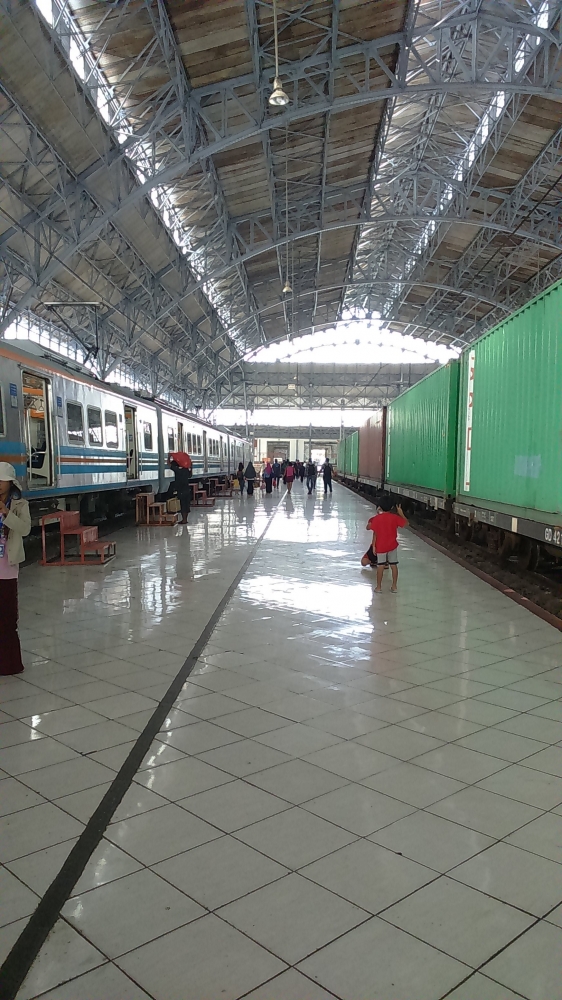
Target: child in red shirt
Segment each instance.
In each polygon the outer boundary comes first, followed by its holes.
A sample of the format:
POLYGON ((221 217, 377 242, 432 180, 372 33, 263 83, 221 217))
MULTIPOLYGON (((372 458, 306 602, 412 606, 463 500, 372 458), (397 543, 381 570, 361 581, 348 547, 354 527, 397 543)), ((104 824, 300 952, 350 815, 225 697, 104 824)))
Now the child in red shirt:
POLYGON ((367 525, 367 529, 373 532, 372 548, 377 558, 377 585, 374 593, 380 593, 382 589, 383 574, 386 567, 390 565, 392 577, 391 593, 397 593, 398 569, 398 562, 397 551, 398 547, 397 528, 408 526, 408 522, 403 513, 401 506, 396 507, 396 513, 392 512, 393 503, 389 497, 383 497, 380 501, 377 515, 370 519, 367 525))

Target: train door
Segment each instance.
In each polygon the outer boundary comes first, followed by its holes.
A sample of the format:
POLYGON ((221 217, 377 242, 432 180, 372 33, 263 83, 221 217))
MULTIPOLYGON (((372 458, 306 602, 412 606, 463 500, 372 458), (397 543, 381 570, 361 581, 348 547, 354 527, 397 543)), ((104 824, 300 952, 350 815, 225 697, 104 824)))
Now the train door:
POLYGON ((178 421, 178 452, 185 452, 186 450, 185 444, 184 427, 182 423, 178 421))
POLYGON ((207 432, 203 430, 203 469, 204 473, 208 473, 208 447, 207 432))
POLYGON ((27 452, 27 475, 29 488, 39 488, 53 485, 53 452, 52 429, 50 417, 50 384, 47 379, 28 372, 22 372, 22 378, 26 448, 27 452))
POLYGON ((135 480, 139 480, 139 461, 138 446, 137 423, 137 412, 135 407, 126 404, 124 405, 125 421, 125 427, 127 458, 127 479, 135 480))
POLYGON ((219 444, 219 453, 220 471, 223 473, 225 466, 224 439, 220 435, 219 444))

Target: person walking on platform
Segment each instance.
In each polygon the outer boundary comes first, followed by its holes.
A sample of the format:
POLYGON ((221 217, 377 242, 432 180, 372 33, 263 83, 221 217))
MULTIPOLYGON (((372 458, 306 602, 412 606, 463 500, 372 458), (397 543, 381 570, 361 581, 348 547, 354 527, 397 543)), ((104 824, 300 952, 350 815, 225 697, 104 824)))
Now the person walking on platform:
POLYGON ((269 460, 267 460, 262 476, 265 483, 266 490, 266 494, 272 494, 272 489, 273 471, 269 460))
POLYGON ((244 480, 245 482, 243 462, 240 462, 237 470, 236 477, 239 484, 240 494, 243 495, 244 489, 244 480))
POLYGON ((289 460, 285 469, 285 480, 287 488, 288 493, 291 493, 292 488, 295 477, 295 469, 294 464, 289 460))
POLYGON ((254 488, 255 481, 257 477, 255 468, 251 460, 250 460, 247 465, 245 472, 245 478, 247 485, 247 496, 253 496, 254 488))
POLYGON ((303 462, 299 462, 299 473, 301 484, 302 484, 304 480, 305 470, 305 463, 303 462))
POLYGON ((329 488, 330 493, 332 493, 332 465, 327 457, 322 467, 323 480, 324 484, 324 492, 326 495, 329 488))
POLYGON ((393 513, 393 504, 390 497, 382 497, 377 508, 377 514, 368 521, 367 529, 373 531, 372 549, 376 555, 377 561, 377 585, 374 593, 381 593, 384 570, 390 565, 392 578, 391 593, 397 593, 398 569, 398 558, 397 553, 398 547, 397 528, 402 527, 407 527, 409 522, 404 516, 402 508, 398 505, 393 513))
POLYGON ((5 462, 0 462, 0 676, 6 676, 21 673, 24 669, 18 632, 18 586, 19 564, 25 560, 23 537, 28 535, 31 529, 31 522, 28 502, 22 497, 13 466, 5 462))
POLYGON ((315 461, 314 463, 310 457, 306 467, 307 483, 308 496, 310 496, 316 490, 317 474, 317 467, 315 461))
POLYGON ((273 480, 272 484, 277 490, 279 487, 279 481, 281 477, 281 467, 278 460, 275 459, 272 466, 273 476, 273 480))
POLYGON ((190 511, 191 501, 192 496, 191 485, 192 474, 191 461, 186 453, 181 465, 179 460, 184 453, 176 453, 176 457, 170 456, 170 466, 174 473, 174 480, 170 485, 168 489, 168 496, 177 495, 180 502, 181 518, 181 523, 187 524, 190 511))

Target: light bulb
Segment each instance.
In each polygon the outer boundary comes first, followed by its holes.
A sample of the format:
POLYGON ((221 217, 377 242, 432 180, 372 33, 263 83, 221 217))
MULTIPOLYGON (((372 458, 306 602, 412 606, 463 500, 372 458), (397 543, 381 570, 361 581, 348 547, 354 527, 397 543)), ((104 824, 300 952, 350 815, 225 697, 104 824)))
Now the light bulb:
POLYGON ((284 294, 291 294, 292 292, 292 288, 288 280, 286 280, 285 284, 282 290, 283 295, 284 294))
POLYGON ((276 107, 282 107, 289 104, 289 97, 283 89, 280 78, 276 76, 274 80, 273 90, 269 97, 269 104, 276 107))

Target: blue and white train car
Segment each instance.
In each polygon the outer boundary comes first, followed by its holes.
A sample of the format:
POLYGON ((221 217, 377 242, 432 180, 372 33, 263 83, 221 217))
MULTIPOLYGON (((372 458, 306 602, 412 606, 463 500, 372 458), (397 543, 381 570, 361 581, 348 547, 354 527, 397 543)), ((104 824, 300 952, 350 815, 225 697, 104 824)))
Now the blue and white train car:
POLYGON ((192 457, 194 477, 223 476, 236 469, 239 461, 247 462, 252 454, 251 443, 158 401, 146 398, 124 388, 100 382, 79 366, 68 363, 31 342, 0 341, 0 460, 9 461, 15 467, 25 495, 31 502, 33 517, 55 507, 71 509, 79 506, 83 513, 115 513, 124 510, 131 496, 140 490, 163 491, 173 474, 166 463, 171 451, 187 451, 192 457))

